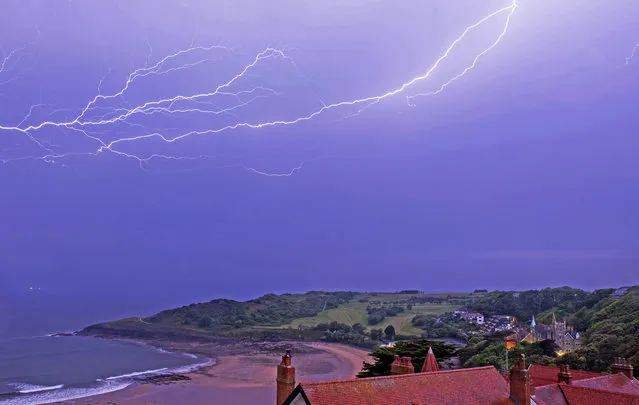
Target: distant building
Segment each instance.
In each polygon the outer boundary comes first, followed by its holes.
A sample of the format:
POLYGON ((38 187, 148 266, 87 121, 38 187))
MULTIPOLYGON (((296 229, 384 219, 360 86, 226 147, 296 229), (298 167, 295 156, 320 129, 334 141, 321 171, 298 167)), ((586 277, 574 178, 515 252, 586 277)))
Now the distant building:
POLYGON ((486 334, 491 334, 497 332, 503 331, 514 330, 516 321, 516 318, 512 316, 500 315, 495 315, 488 318, 485 322, 480 331, 481 333, 486 334))
POLYGON ((536 324, 534 316, 532 317, 530 335, 525 338, 525 340, 531 343, 544 340, 553 340, 562 351, 572 351, 580 347, 580 335, 572 326, 568 326, 565 319, 561 322, 557 321, 554 312, 551 325, 536 324))
POLYGON ((485 321, 484 316, 483 314, 475 312, 463 311, 455 311, 454 314, 456 316, 466 320, 470 323, 474 322, 478 324, 479 325, 483 325, 485 321))
POLYGON ((626 287, 621 287, 614 291, 611 295, 613 298, 618 299, 624 296, 628 290, 628 288, 626 287))

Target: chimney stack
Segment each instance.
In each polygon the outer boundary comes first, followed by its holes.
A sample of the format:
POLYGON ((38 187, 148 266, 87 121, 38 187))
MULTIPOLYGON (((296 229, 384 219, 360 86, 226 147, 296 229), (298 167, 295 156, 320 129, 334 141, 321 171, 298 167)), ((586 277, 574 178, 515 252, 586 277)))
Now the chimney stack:
POLYGON ((394 361, 391 366, 391 374, 393 375, 406 374, 410 374, 414 373, 414 367, 412 361, 410 357, 401 357, 395 354, 394 361))
POLYGON ((572 380, 572 376, 569 370, 569 366, 565 364, 561 364, 563 365, 560 365, 560 370, 558 374, 558 382, 560 383, 571 384, 572 380))
POLYGON ((510 396, 512 400, 514 400, 517 405, 531 405, 530 397, 534 394, 534 386, 529 371, 526 367, 525 362, 525 355, 521 354, 519 359, 515 363, 510 373, 510 396))
POLYGON ((277 400, 276 405, 282 405, 294 389, 295 385, 295 367, 291 365, 291 350, 286 350, 286 354, 282 357, 282 361, 277 367, 277 400))
POLYGON ((612 374, 621 373, 625 375, 632 380, 633 374, 634 369, 629 359, 625 359, 621 357, 615 357, 613 363, 611 366, 611 370, 612 374))

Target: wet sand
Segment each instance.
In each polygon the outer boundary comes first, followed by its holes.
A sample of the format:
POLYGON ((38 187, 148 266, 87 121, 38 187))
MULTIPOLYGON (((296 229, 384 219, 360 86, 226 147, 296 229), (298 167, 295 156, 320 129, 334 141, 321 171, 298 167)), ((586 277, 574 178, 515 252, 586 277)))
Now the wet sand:
MULTIPOLYGON (((216 357, 216 365, 202 369, 192 373, 183 374, 191 380, 164 384, 135 384, 121 391, 77 400, 61 402, 57 405, 209 405, 213 404, 258 405, 272 405, 275 401, 275 389, 276 367, 283 353, 253 353, 249 354, 224 355, 216 357)), ((288 344, 293 351, 293 364, 296 368, 296 381, 320 381, 336 379, 353 378, 361 370, 363 361, 371 361, 366 350, 337 344, 292 342, 288 344)), ((215 353, 210 353, 211 357, 215 357, 215 353)))

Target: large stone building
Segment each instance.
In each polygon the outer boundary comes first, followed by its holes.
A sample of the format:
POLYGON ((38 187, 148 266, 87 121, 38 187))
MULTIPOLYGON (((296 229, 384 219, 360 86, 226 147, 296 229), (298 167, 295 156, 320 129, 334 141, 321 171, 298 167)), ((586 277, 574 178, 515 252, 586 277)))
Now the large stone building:
POLYGON ((493 366, 440 371, 434 354, 430 350, 421 372, 415 373, 411 358, 396 356, 391 369, 393 375, 378 377, 295 384, 295 370, 291 363, 290 352, 284 356, 278 370, 277 405, 479 405, 639 405, 639 381, 633 377, 633 368, 629 361, 619 358, 611 366, 611 374, 605 375, 569 370, 567 366, 555 367, 526 366, 525 356, 521 355, 510 372, 502 376, 493 366))
POLYGON ((567 326, 565 318, 562 322, 558 322, 553 312, 552 322, 550 325, 536 324, 534 316, 533 317, 530 325, 531 329, 531 335, 526 341, 533 342, 545 340, 553 340, 561 350, 566 352, 574 350, 580 346, 580 337, 579 332, 575 331, 572 326, 567 326))

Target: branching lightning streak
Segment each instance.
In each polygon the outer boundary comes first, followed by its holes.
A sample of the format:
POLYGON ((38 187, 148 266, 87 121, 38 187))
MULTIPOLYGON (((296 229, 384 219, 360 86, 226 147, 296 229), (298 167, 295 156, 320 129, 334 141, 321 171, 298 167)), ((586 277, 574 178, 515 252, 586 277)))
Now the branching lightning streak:
POLYGON ((304 162, 302 162, 296 167, 292 168, 289 172, 283 173, 274 173, 262 171, 256 169, 251 167, 244 167, 246 171, 267 177, 290 177, 294 175, 297 171, 302 169, 304 162))
MULTIPOLYGON (((129 75, 124 85, 120 91, 109 96, 105 96, 99 93, 87 105, 82 112, 70 125, 79 123, 87 112, 99 101, 117 98, 124 95, 131 85, 136 79, 151 75, 158 75, 170 73, 170 72, 196 66, 196 65, 205 61, 201 61, 194 63, 182 65, 162 72, 162 67, 168 62, 186 54, 197 51, 210 51, 214 49, 221 49, 231 51, 226 47, 218 45, 208 47, 196 46, 176 52, 163 58, 151 67, 146 67, 137 69, 129 75)), ((146 60, 151 57, 152 53, 151 51, 146 60)), ((102 80, 99 84, 101 88, 102 80)))
MULTIPOLYGON (((37 33, 37 37, 34 41, 27 43, 21 47, 10 51, 6 54, 0 47, 0 55, 2 56, 2 60, 0 62, 0 74, 5 73, 11 70, 10 64, 13 59, 18 59, 13 63, 16 64, 22 56, 22 52, 26 50, 29 47, 35 45, 40 38, 40 32, 38 29, 37 33)), ((3 83, 9 82, 8 80, 3 83)))
MULTIPOLYGON (((32 105, 22 120, 16 126, 0 125, 0 132, 12 132, 24 135, 45 153, 41 155, 21 157, 11 160, 39 159, 50 163, 67 156, 94 156, 106 152, 138 161, 141 167, 153 159, 182 160, 193 160, 212 157, 207 155, 193 157, 175 156, 164 153, 150 153, 142 155, 122 150, 121 146, 154 138, 168 145, 195 135, 212 135, 244 128, 253 129, 295 125, 312 120, 328 111, 351 107, 357 107, 353 116, 382 101, 407 92, 417 84, 428 81, 443 62, 450 58, 452 53, 471 32, 498 16, 505 15, 505 22, 502 30, 494 42, 477 54, 471 64, 458 74, 447 80, 434 91, 406 95, 409 105, 417 97, 436 95, 474 69, 481 58, 497 46, 507 33, 511 19, 517 8, 517 0, 512 0, 510 4, 491 13, 465 28, 425 72, 382 94, 330 103, 321 102, 320 108, 294 118, 259 121, 243 121, 234 114, 262 98, 282 95, 278 91, 266 86, 254 86, 247 89, 236 89, 247 79, 253 77, 252 72, 267 60, 278 59, 288 62, 299 72, 297 64, 284 50, 268 47, 258 53, 233 75, 209 91, 187 95, 182 94, 145 101, 131 106, 125 97, 138 81, 153 76, 164 76, 204 64, 208 59, 198 59, 188 62, 180 62, 182 58, 214 51, 236 52, 222 45, 204 46, 192 45, 162 58, 153 64, 149 63, 154 52, 147 38, 148 50, 144 67, 135 69, 128 75, 119 90, 108 94, 103 93, 104 83, 110 72, 99 81, 97 94, 71 118, 60 120, 50 118, 55 114, 64 110, 51 111, 45 120, 33 123, 36 112, 48 106, 41 99, 39 104, 32 105), (195 114, 205 116, 231 115, 236 121, 219 127, 200 130, 174 129, 178 134, 168 134, 169 128, 152 129, 131 120, 136 117, 151 117, 155 115, 172 115, 195 114), (60 147, 33 135, 47 128, 54 128, 83 136, 97 145, 94 150, 83 152, 66 152, 60 147), (125 125, 128 129, 140 128, 146 133, 113 138, 113 125, 125 125), (231 97, 236 101, 230 104, 225 98, 231 97), (123 101, 126 105, 110 106, 123 101), (107 140, 107 132, 112 140, 107 140)), ((302 168, 303 163, 286 173, 270 173, 245 166, 245 171, 270 177, 289 177, 302 168)), ((4 57, 0 71, 10 62, 16 53, 12 52, 4 57)))
MULTIPOLYGON (((133 137, 119 139, 110 143, 108 146, 109 150, 115 145, 121 142, 129 142, 144 139, 158 137, 164 142, 171 143, 193 135, 202 135, 219 133, 240 128, 246 128, 257 129, 267 127, 298 124, 298 123, 311 120, 326 111, 346 106, 353 106, 366 103, 377 103, 383 100, 401 93, 411 86, 418 82, 428 79, 437 68, 450 54, 455 47, 459 43, 473 30, 499 14, 508 13, 508 22, 516 9, 518 3, 514 0, 512 4, 496 11, 483 18, 465 29, 453 42, 446 50, 444 54, 436 60, 434 64, 429 68, 425 74, 416 77, 396 88, 381 95, 372 96, 353 100, 343 101, 331 104, 324 105, 319 109, 307 115, 291 120, 279 120, 256 123, 242 122, 226 126, 220 128, 203 131, 193 131, 169 138, 157 133, 149 134, 133 137)), ((485 54, 489 49, 482 54, 485 54)))
MULTIPOLYGON (((479 60, 499 44, 507 32, 509 27, 511 18, 516 10, 517 4, 514 2, 508 13, 506 18, 506 22, 503 29, 494 42, 487 48, 475 56, 471 64, 465 68, 462 72, 458 74, 444 83, 436 90, 425 93, 420 93, 407 97, 407 101, 410 106, 414 106, 411 102, 414 98, 424 96, 430 96, 440 94, 447 87, 451 84, 464 76, 469 72, 475 68, 479 60)), ((491 18, 495 16, 494 14, 487 17, 487 18, 491 18)), ((475 27, 479 25, 476 23, 475 27)))
POLYGON ((639 51, 639 43, 637 43, 628 57, 626 57, 626 61, 625 64, 628 65, 629 65, 635 56, 639 51))

